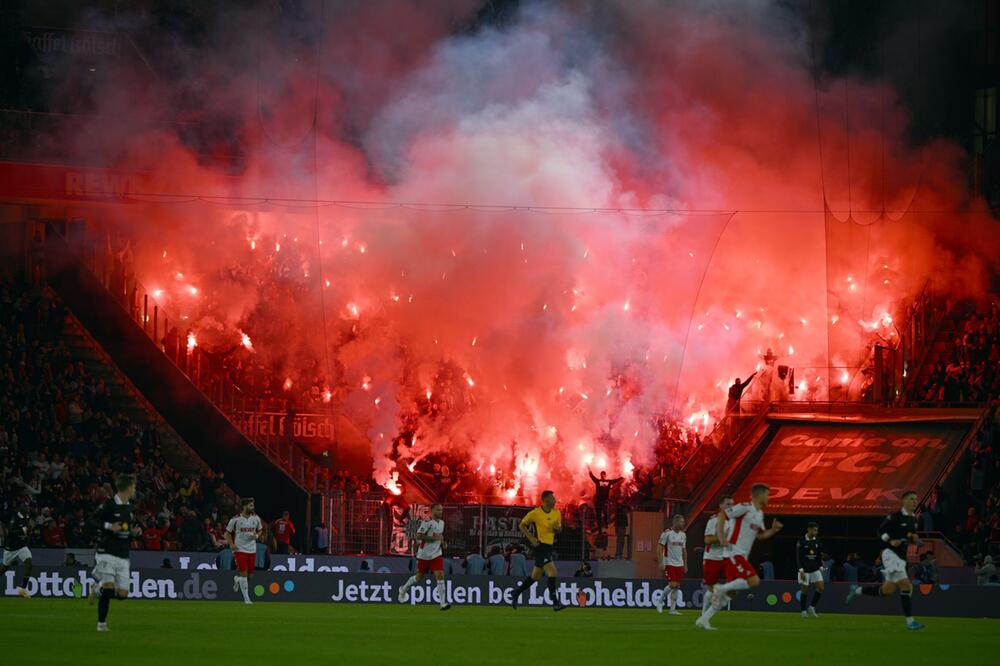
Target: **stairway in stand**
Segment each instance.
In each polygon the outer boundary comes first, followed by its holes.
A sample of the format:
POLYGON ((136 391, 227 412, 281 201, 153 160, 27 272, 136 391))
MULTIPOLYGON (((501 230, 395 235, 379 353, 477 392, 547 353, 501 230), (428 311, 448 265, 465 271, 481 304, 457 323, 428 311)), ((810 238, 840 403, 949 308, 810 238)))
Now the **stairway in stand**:
POLYGON ((928 378, 933 374, 935 366, 940 362, 946 365, 950 362, 962 339, 964 324, 975 311, 975 307, 970 304, 959 304, 952 308, 942 321, 913 385, 913 390, 919 401, 924 397, 918 395, 928 378))
MULTIPOLYGON (((110 393, 112 405, 136 424, 154 428, 164 459, 182 475, 202 477, 210 469, 156 411, 118 368, 107 354, 70 312, 64 324, 62 338, 73 360, 83 364, 88 374, 104 382, 110 393)), ((227 513, 233 512, 237 502, 236 494, 226 485, 220 495, 220 512, 227 513)))

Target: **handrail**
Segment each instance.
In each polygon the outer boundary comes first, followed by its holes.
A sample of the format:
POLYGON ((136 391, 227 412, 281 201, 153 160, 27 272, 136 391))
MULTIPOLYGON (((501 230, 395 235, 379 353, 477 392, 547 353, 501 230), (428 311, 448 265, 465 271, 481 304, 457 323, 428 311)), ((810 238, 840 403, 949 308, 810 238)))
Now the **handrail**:
MULTIPOLYGON (((315 465, 301 448, 289 440, 288 465, 281 459, 280 453, 269 438, 263 439, 255 433, 248 433, 232 418, 235 411, 248 411, 243 391, 227 379, 219 378, 218 384, 220 392, 218 401, 209 395, 213 383, 211 377, 207 384, 203 382, 200 370, 201 358, 197 346, 187 352, 183 366, 179 363, 179 348, 173 356, 158 341, 160 311, 166 313, 155 299, 148 299, 150 293, 140 281, 133 279, 134 288, 117 296, 105 279, 91 264, 95 256, 77 252, 81 265, 93 275, 99 284, 109 292, 115 302, 163 353, 166 357, 216 409, 277 467, 306 492, 315 490, 315 465), (242 410, 236 410, 236 405, 232 404, 229 410, 225 409, 224 399, 227 388, 231 398, 239 392, 242 410), (123 302, 120 296, 127 296, 131 293, 137 298, 141 289, 143 296, 143 307, 140 315, 136 299, 131 303, 123 302), (302 455, 302 466, 295 465, 291 446, 298 447, 302 455), (152 331, 150 331, 150 311, 148 305, 153 300, 152 331), (192 373, 192 366, 197 370, 192 373)), ((72 244, 55 229, 50 229, 72 250, 72 244)), ((163 316, 164 337, 168 334, 169 317, 163 316)))
MULTIPOLYGON (((771 402, 763 404, 762 408, 746 426, 742 428, 740 433, 730 441, 720 457, 715 460, 713 464, 725 466, 731 461, 733 456, 737 454, 747 438, 751 436, 769 416, 771 402)), ((692 498, 697 496, 705 491, 705 486, 716 481, 711 475, 703 474, 699 480, 686 495, 689 503, 692 498)), ((681 468, 680 473, 682 475, 694 459, 693 455, 686 464, 681 468)))
POLYGON ((946 479, 950 476, 973 440, 977 436, 984 426, 989 410, 984 408, 972 428, 970 428, 951 457, 946 466, 942 468, 925 494, 920 500, 921 507, 927 501, 934 489, 943 484, 946 479))

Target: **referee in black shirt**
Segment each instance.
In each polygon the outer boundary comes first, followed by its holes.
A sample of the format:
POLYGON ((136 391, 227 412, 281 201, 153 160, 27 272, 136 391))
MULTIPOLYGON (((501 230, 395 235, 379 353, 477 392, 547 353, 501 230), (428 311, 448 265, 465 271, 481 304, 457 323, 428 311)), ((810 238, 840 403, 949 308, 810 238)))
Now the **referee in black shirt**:
POLYGON ((816 608, 824 591, 824 582, 821 557, 822 545, 818 537, 819 525, 815 522, 808 522, 806 535, 798 540, 796 547, 796 560, 798 567, 798 581, 800 585, 800 598, 801 614, 803 618, 817 617, 816 608), (815 591, 811 604, 809 600, 809 585, 815 585, 815 591))
POLYGON ((917 524, 915 512, 918 501, 916 491, 905 491, 902 497, 902 505, 900 510, 887 516, 879 528, 879 534, 884 546, 881 555, 885 580, 880 586, 852 586, 847 598, 848 604, 861 595, 890 597, 898 589, 900 593, 901 603, 908 630, 919 630, 925 627, 912 616, 912 583, 908 577, 906 569, 907 551, 909 544, 923 545, 917 534, 917 524))

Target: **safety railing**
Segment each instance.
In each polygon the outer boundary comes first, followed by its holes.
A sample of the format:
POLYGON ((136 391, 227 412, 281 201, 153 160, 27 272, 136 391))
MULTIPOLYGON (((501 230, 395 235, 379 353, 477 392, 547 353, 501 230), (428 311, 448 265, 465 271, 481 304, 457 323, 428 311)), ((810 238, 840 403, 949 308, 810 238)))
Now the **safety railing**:
POLYGON ((323 489, 322 470, 294 440, 290 433, 263 432, 248 425, 246 415, 259 411, 260 399, 249 396, 228 378, 221 363, 221 356, 201 349, 194 333, 187 329, 188 318, 171 314, 159 300, 158 290, 150 290, 137 279, 126 261, 106 249, 85 242, 73 247, 79 250, 82 263, 97 279, 149 338, 181 372, 274 464, 305 490, 319 493, 323 489))
MULTIPOLYGON (((410 504, 394 496, 387 500, 349 497, 334 490, 329 500, 329 525, 332 553, 359 555, 414 555, 417 551, 416 531, 422 521, 430 519, 431 505, 410 504)), ((512 550, 530 557, 531 545, 520 531, 520 520, 534 507, 523 505, 445 504, 443 516, 445 527, 443 552, 446 557, 480 556, 489 572, 497 573, 500 567, 508 567, 503 573, 509 573, 512 562, 519 561, 511 556, 512 550)), ((623 549, 631 550, 625 542, 627 527, 618 532, 610 529, 600 529, 594 520, 592 512, 577 506, 561 507, 563 528, 555 540, 554 548, 558 559, 579 561, 627 554, 623 549)))

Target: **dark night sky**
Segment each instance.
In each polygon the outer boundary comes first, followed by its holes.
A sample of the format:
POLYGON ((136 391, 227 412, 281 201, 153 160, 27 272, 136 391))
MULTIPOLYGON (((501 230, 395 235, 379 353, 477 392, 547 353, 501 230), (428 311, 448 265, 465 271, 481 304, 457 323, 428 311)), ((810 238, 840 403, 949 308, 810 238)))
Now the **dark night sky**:
MULTIPOLYGON (((911 117, 913 138, 918 141, 935 136, 945 136, 967 145, 971 115, 970 96, 978 75, 970 66, 976 41, 974 37, 978 3, 970 0, 951 2, 932 0, 776 0, 776 20, 797 21, 807 26, 815 51, 818 72, 835 75, 847 74, 869 78, 887 78, 898 92, 911 117)), ((42 4, 25 0, 3 0, 0 9, 0 58, 4 89, 0 94, 11 107, 8 91, 25 86, 24 74, 30 67, 12 71, 15 53, 24 54, 18 24, 70 27, 96 11, 114 14, 142 8, 156 7, 150 14, 159 33, 170 31, 181 33, 181 39, 197 40, 214 8, 233 6, 228 0, 202 4, 182 0, 77 2, 72 0, 50 0, 42 4)), ((457 32, 473 31, 484 24, 501 27, 513 19, 524 0, 485 0, 474 21, 456 27, 457 32)), ((313 0, 279 0, 288 12, 307 11, 313 0)))

